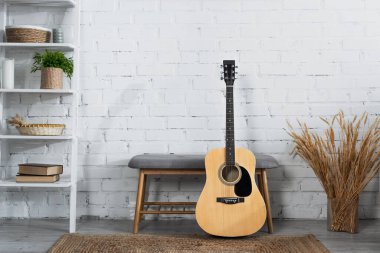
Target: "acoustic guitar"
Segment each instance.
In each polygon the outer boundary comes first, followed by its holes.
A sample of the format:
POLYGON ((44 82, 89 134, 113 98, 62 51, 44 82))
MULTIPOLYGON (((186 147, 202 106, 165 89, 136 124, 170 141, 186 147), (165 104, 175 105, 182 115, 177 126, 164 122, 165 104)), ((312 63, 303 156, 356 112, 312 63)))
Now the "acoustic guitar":
POLYGON ((196 219, 200 227, 206 232, 215 236, 232 237, 247 236, 256 232, 264 225, 266 218, 266 208, 265 203, 255 183, 255 166, 256 162, 255 157, 252 152, 244 148, 235 148, 234 125, 234 108, 233 87, 235 79, 235 60, 223 60, 223 78, 226 84, 226 147, 214 149, 208 152, 205 159, 206 173, 206 183, 197 203, 196 208, 196 219))

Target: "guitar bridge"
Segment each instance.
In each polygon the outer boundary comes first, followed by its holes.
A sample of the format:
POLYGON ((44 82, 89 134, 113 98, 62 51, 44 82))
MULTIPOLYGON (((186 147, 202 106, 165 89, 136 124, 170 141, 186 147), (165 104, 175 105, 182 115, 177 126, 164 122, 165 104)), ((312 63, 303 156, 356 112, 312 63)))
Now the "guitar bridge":
POLYGON ((216 200, 217 202, 227 204, 233 204, 242 203, 244 202, 244 198, 240 197, 218 197, 216 200))

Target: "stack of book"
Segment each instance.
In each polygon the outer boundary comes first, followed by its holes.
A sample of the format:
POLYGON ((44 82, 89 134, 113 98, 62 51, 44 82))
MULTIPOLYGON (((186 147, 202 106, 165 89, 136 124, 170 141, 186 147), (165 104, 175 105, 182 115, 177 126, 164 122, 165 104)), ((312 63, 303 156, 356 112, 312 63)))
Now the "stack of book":
POLYGON ((23 183, 50 183, 55 182, 59 180, 59 175, 63 173, 63 165, 49 164, 39 164, 29 163, 27 164, 19 164, 19 172, 17 176, 16 177, 16 182, 23 183))

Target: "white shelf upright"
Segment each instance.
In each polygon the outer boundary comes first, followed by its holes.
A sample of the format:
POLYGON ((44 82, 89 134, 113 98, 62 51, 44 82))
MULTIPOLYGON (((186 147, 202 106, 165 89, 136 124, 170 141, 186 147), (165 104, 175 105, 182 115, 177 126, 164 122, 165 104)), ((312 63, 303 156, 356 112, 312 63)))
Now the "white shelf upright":
POLYGON ((0 179, 0 188, 6 189, 11 188, 61 188, 70 190, 69 223, 69 229, 70 233, 76 232, 76 212, 77 190, 77 166, 78 140, 77 136, 78 118, 79 91, 80 41, 80 0, 0 0, 0 61, 5 58, 7 50, 14 52, 18 50, 35 51, 47 49, 52 50, 58 50, 72 53, 74 61, 74 71, 70 89, 58 90, 50 90, 23 88, 13 89, 2 89, 0 86, 0 144, 1 148, 0 153, 0 166, 1 170, 0 179), (66 95, 73 97, 71 106, 70 117, 72 121, 71 135, 59 136, 26 136, 14 134, 8 134, 4 112, 5 108, 4 103, 7 94, 50 94, 59 96, 66 95), (15 175, 9 175, 8 167, 4 163, 7 156, 9 154, 8 149, 9 143, 15 140, 27 142, 31 140, 46 141, 71 142, 70 175, 68 179, 63 177, 60 181, 53 183, 15 183, 15 175), (69 43, 7 43, 4 38, 4 33, 8 18, 8 9, 9 5, 20 6, 55 7, 64 10, 68 8, 72 8, 74 39, 69 43))

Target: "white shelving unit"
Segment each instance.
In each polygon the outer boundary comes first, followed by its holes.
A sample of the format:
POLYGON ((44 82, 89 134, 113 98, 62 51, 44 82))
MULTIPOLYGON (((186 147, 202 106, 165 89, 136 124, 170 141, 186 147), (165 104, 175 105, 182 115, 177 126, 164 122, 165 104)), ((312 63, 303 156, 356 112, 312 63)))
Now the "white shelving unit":
POLYGON ((0 42, 0 47, 13 50, 20 49, 20 48, 24 50, 32 50, 34 51, 39 49, 40 50, 46 50, 44 49, 53 50, 59 50, 65 52, 70 52, 74 50, 75 49, 75 45, 68 43, 26 43, 28 44, 22 43, 6 43, 2 42, 1 44, 0 42))
MULTIPOLYGON (((21 135, 3 134, 5 135, 0 135, 0 140, 22 140, 71 140, 75 138, 72 136, 31 136, 21 135)), ((1 182, 0 180, 0 184, 1 186, 1 182)))
POLYGON ((73 0, 6 0, 4 1, 8 4, 29 5, 40 6, 54 7, 57 7, 72 8, 76 6, 76 2, 73 0))
MULTIPOLYGON (((22 183, 22 186, 20 186, 20 183, 16 183, 15 180, 15 178, 10 178, 12 179, 2 181, 1 184, 2 187, 27 187, 32 188, 30 187, 39 188, 44 188, 46 187, 46 183, 22 183)), ((59 181, 54 183, 50 183, 49 186, 49 188, 67 188, 72 186, 72 185, 70 181, 63 181, 62 179, 59 181)))
MULTIPOLYGON (((8 19, 8 7, 17 8, 17 6, 54 7, 64 11, 68 8, 72 8, 73 14, 73 22, 74 40, 69 43, 7 43, 1 33, 0 36, 0 62, 8 54, 12 54, 12 52, 25 51, 31 52, 45 50, 57 50, 72 53, 74 61, 74 74, 71 80, 70 88, 62 90, 52 90, 23 88, 11 89, 0 89, 0 143, 1 147, 0 154, 1 168, 6 171, 1 171, 0 185, 0 189, 17 188, 61 188, 70 190, 70 215, 69 228, 70 234, 76 231, 76 211, 77 189, 77 154, 78 150, 77 129, 77 116, 79 81, 79 72, 80 20, 80 5, 79 0, 0 0, 0 31, 4 32, 8 19), (29 136, 13 134, 8 134, 4 110, 5 110, 4 102, 7 94, 46 94, 73 96, 71 107, 70 116, 72 123, 72 127, 70 135, 58 136, 29 136), (70 142, 71 148, 70 157, 70 175, 67 177, 62 177, 59 182, 51 183, 15 183, 15 175, 9 175, 7 171, 6 158, 8 155, 8 148, 15 140, 25 142, 36 140, 43 142, 70 142)), ((21 88, 24 84, 16 84, 21 88)))
POLYGON ((45 89, 0 89, 0 94, 3 93, 25 93, 44 94, 73 94, 77 91, 71 89, 67 90, 63 90, 45 89))

